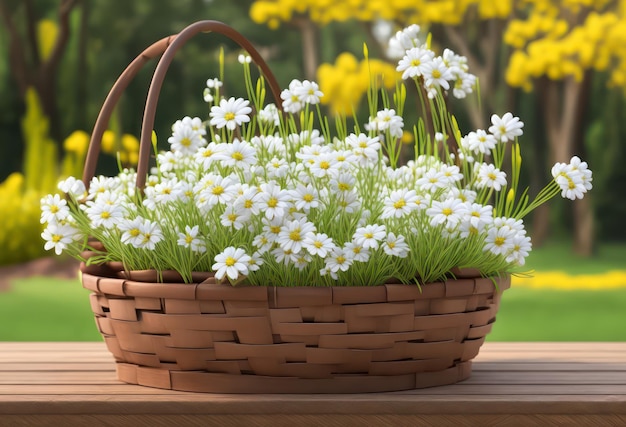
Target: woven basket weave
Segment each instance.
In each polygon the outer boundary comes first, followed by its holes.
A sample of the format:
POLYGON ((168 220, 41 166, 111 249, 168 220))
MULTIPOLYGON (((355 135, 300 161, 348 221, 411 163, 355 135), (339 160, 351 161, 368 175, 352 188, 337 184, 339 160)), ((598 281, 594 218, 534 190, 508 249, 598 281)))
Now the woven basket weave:
POLYGON ((496 279, 497 291, 491 278, 459 279, 423 285, 421 293, 417 286, 396 284, 368 287, 235 287, 217 284, 212 277, 195 284, 138 282, 147 272, 136 272, 134 280, 122 278, 126 274, 103 266, 82 266, 83 287, 92 290, 91 303, 97 325, 117 363, 118 378, 125 382, 154 387, 186 391, 232 393, 347 393, 401 390, 451 384, 468 378, 471 372, 471 360, 477 355, 486 335, 491 329, 500 300, 500 292, 509 287, 511 278, 496 279))
MULTIPOLYGON (((93 292, 90 298, 97 325, 117 363, 118 379, 129 383, 185 391, 232 393, 346 393, 403 390, 455 383, 469 377, 471 365, 494 321, 502 290, 510 287, 510 278, 466 278, 426 284, 420 289, 414 285, 389 284, 369 287, 235 287, 217 284, 211 273, 193 273, 193 284, 185 284, 177 273, 165 272, 158 277, 155 271, 126 271, 119 262, 101 265, 81 266, 83 286, 93 292)), ((280 100, 280 89, 273 75, 260 55, 246 39, 227 25, 214 21, 199 21, 177 34, 160 40, 141 53, 118 78, 103 105, 93 130, 82 180, 87 188, 95 172, 102 137, 115 106, 128 84, 147 61, 161 55, 149 89, 142 125, 136 187, 143 190, 149 165, 150 139, 160 89, 166 72, 177 50, 189 39, 200 32, 217 32, 225 35, 247 50, 264 75, 275 100, 280 100)))

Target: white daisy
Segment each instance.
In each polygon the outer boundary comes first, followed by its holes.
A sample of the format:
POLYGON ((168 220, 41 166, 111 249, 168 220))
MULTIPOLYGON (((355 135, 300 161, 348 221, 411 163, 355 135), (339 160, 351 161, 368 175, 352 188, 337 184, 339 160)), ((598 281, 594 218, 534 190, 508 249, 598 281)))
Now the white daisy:
POLYGON ((368 262, 370 258, 370 250, 365 248, 362 246, 357 244, 353 241, 344 244, 344 250, 348 252, 352 252, 353 256, 353 260, 356 262, 368 262))
POLYGON ((500 191, 507 183, 506 178, 506 173, 502 171, 497 168, 492 164, 482 163, 479 168, 476 185, 479 188, 487 188, 492 189, 496 191, 500 191))
POLYGON ((511 248, 506 257, 506 261, 514 263, 521 266, 525 264, 525 260, 532 248, 531 239, 527 236, 523 234, 518 233, 513 236, 511 240, 511 248))
POLYGON ((391 194, 384 199, 384 207, 380 218, 400 218, 407 215, 416 208, 416 204, 417 196, 414 190, 401 189, 392 191, 391 194))
POLYGON ((254 252, 250 257, 250 259, 248 262, 248 269, 250 272, 254 271, 258 271, 263 263, 264 265, 264 260, 262 257, 262 253, 258 252, 254 252))
POLYGON ((450 88, 449 81, 455 79, 450 69, 445 64, 441 57, 438 57, 424 64, 423 68, 424 86, 428 88, 435 87, 441 87, 447 90, 450 88))
POLYGON ((463 202, 455 198, 448 198, 442 201, 438 201, 436 200, 432 202, 432 206, 426 210, 426 213, 431 219, 430 223, 432 226, 443 225, 447 227, 454 226, 458 224, 465 213, 467 208, 463 202))
POLYGON ((193 252, 202 253, 206 251, 206 247, 204 241, 198 237, 199 233, 199 227, 198 225, 191 227, 187 225, 184 232, 179 232, 177 244, 186 248, 190 248, 193 252))
POLYGON ((371 224, 364 227, 357 228, 353 236, 352 241, 366 249, 377 249, 379 246, 379 242, 385 239, 387 233, 384 225, 371 224))
POLYGON ((516 139, 514 138, 523 134, 522 127, 523 129, 524 124, 518 117, 514 117, 509 111, 500 117, 495 114, 491 116, 492 127, 491 125, 488 130, 493 134, 495 138, 504 143, 516 139))
POLYGON ((85 185, 82 180, 77 179, 74 177, 68 177, 67 179, 63 180, 58 183, 58 188, 65 193, 76 198, 80 198, 84 196, 86 191, 85 185))
POLYGON ((75 228, 67 224, 49 223, 40 236, 46 241, 44 248, 46 250, 54 249, 56 255, 61 255, 63 251, 67 248, 67 246, 79 238, 80 234, 75 228))
POLYGON ((319 87, 317 83, 306 80, 305 79, 302 83, 294 88, 293 93, 299 98, 302 103, 311 104, 317 104, 320 102, 320 98, 323 97, 323 93, 319 89, 319 87))
POLYGON ((97 200, 88 203, 88 207, 85 211, 92 225, 95 227, 114 228, 123 218, 124 214, 124 210, 121 205, 118 204, 114 205, 97 200))
POLYGON ((410 78, 413 79, 423 75, 426 69, 425 66, 434 60, 434 52, 428 49, 420 47, 412 47, 406 51, 403 58, 399 62, 396 70, 403 73, 401 78, 405 80, 410 78))
POLYGON ((234 130, 237 126, 250 121, 250 117, 248 115, 253 111, 249 106, 249 101, 242 98, 236 98, 232 97, 227 100, 225 99, 220 100, 220 105, 211 107, 210 118, 210 125, 214 126, 218 129, 225 127, 230 130, 234 130))
POLYGON ((168 138, 168 143, 170 144, 172 152, 180 152, 185 155, 188 155, 196 153, 200 147, 205 145, 206 142, 200 133, 192 128, 191 126, 186 126, 182 125, 175 128, 171 137, 168 138))
POLYGON ((382 245, 384 251, 387 255, 394 256, 401 258, 406 258, 409 252, 409 247, 405 240, 404 236, 400 235, 396 236, 393 232, 389 232, 386 237, 382 245))
POLYGON ((63 199, 57 194, 53 195, 48 195, 40 199, 41 213, 40 222, 43 223, 54 224, 59 223, 66 219, 70 214, 70 210, 65 199, 63 199))
POLYGON ((317 190, 310 184, 304 185, 298 182, 296 189, 293 190, 289 190, 289 194, 296 208, 305 212, 309 212, 313 208, 317 208, 319 205, 319 194, 317 190))
POLYGON ((303 246, 303 241, 308 233, 312 233, 315 232, 315 226, 305 218, 298 219, 300 220, 289 221, 283 226, 281 231, 278 236, 277 242, 284 250, 290 250, 295 253, 300 252, 303 246))
POLYGON ((250 218, 249 211, 244 210, 237 206, 230 204, 225 208, 223 213, 220 217, 222 225, 226 227, 232 227, 236 230, 240 230, 249 222, 250 218))
POLYGON ((275 218, 280 219, 284 217, 287 212, 289 207, 290 195, 288 191, 284 190, 274 181, 269 182, 261 185, 261 193, 259 199, 259 208, 265 212, 265 217, 271 220, 275 218))
POLYGON ((325 258, 330 250, 336 247, 332 239, 323 233, 308 232, 305 236, 302 242, 302 247, 306 249, 311 255, 316 255, 320 257, 325 258))
POLYGON ((212 266, 212 268, 215 272, 215 278, 218 280, 222 280, 226 276, 231 280, 237 280, 240 274, 244 275, 248 275, 248 264, 250 261, 250 256, 246 254, 244 250, 240 248, 231 247, 227 247, 227 248, 222 252, 214 257, 215 262, 212 266))
POLYGON ((237 166, 241 167, 245 165, 255 165, 257 160, 255 148, 251 144, 246 141, 242 141, 236 138, 233 142, 224 146, 225 149, 214 156, 221 161, 222 165, 227 166, 237 166))
POLYGON ((329 253, 325 259, 324 258, 326 268, 328 268, 330 272, 335 273, 339 271, 347 271, 352 264, 354 259, 354 255, 352 251, 343 249, 344 248, 334 247, 329 253))
POLYGON ((303 107, 303 103, 297 92, 302 85, 301 81, 293 79, 289 84, 289 88, 282 91, 280 96, 283 101, 283 108, 285 112, 290 113, 298 113, 303 107))
POLYGON ((484 251, 489 251, 496 255, 505 255, 514 248, 513 239, 516 234, 514 231, 507 227, 500 227, 493 226, 489 227, 485 241, 484 251))

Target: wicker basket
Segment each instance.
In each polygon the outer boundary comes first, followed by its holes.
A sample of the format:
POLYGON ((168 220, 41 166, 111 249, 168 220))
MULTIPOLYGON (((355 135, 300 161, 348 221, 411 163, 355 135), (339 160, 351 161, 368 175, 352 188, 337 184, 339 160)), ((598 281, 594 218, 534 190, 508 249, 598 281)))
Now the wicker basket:
MULTIPOLYGON (((158 283, 155 271, 127 272, 118 264, 81 266, 83 286, 93 292, 90 297, 98 328, 117 363, 118 378, 128 383, 185 391, 231 393, 346 393, 402 390, 450 384, 469 378, 472 361, 493 324, 502 291, 510 286, 510 278, 461 278, 422 286, 391 284, 368 287, 235 287, 217 284, 210 273, 194 273, 194 284, 185 284, 175 272, 165 272, 162 277, 167 283, 158 283)), ((248 41, 230 27, 216 21, 200 21, 149 47, 129 65, 112 88, 103 106, 93 131, 83 177, 86 187, 94 175, 102 137, 114 107, 129 82, 149 59, 162 55, 150 85, 141 131, 137 187, 144 188, 149 163, 150 139, 159 92, 166 72, 175 52, 196 33, 213 31, 224 34, 246 49, 262 71, 276 100, 280 100, 280 89, 267 65, 248 41)))
POLYGON ((82 266, 83 287, 92 290, 91 303, 97 325, 117 363, 118 379, 129 383, 185 391, 231 393, 348 393, 402 390, 450 384, 469 378, 471 371, 471 360, 477 355, 486 335, 491 329, 500 300, 500 292, 509 287, 510 278, 497 279, 497 291, 491 278, 459 279, 423 285, 422 292, 415 286, 396 284, 368 287, 235 287, 217 284, 212 277, 196 284, 141 282, 142 277, 154 281, 152 272, 136 272, 126 279, 126 273, 104 266, 82 266))

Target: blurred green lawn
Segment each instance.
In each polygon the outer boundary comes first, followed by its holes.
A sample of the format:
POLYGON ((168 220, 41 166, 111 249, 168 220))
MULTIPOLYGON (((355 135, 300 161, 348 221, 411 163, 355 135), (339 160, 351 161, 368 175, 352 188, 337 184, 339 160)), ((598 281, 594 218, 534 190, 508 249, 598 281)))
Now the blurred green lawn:
MULTIPOLYGON (((608 290, 567 290, 535 289, 515 286, 504 293, 498 317, 492 332, 487 339, 491 341, 626 341, 626 282, 623 288, 608 290)), ((88 299, 89 292, 83 289, 78 280, 65 280, 37 277, 14 280, 11 290, 0 294, 0 341, 85 341, 102 340, 95 326, 88 299)), ((559 242, 534 251, 528 259, 528 267, 538 271, 563 270, 571 274, 597 274, 612 270, 625 270, 626 244, 605 245, 600 248, 597 256, 591 259, 584 259, 571 254, 569 246, 559 242)))

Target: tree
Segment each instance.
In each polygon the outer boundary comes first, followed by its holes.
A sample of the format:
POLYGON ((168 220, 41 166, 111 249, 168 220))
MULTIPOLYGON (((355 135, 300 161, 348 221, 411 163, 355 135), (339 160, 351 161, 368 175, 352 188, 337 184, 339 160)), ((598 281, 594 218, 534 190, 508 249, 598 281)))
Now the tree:
POLYGON ((37 33, 40 16, 32 0, 25 0, 15 11, 10 9, 4 0, 0 0, 0 16, 8 33, 9 43, 9 61, 12 74, 23 100, 25 99, 28 88, 33 87, 39 96, 45 114, 50 120, 52 137, 58 141, 62 138, 59 122, 59 112, 57 100, 57 78, 61 61, 66 49, 70 36, 70 14, 79 0, 62 0, 58 7, 58 33, 51 38, 40 38, 37 33), (25 30, 25 34, 20 33, 20 26, 15 22, 18 14, 23 14, 25 30), (42 44, 46 42, 53 41, 47 49, 42 44))

